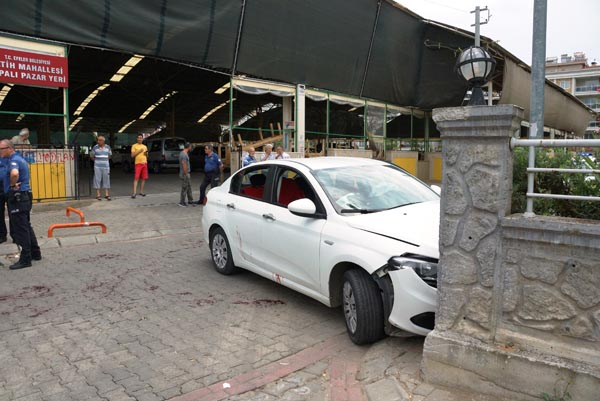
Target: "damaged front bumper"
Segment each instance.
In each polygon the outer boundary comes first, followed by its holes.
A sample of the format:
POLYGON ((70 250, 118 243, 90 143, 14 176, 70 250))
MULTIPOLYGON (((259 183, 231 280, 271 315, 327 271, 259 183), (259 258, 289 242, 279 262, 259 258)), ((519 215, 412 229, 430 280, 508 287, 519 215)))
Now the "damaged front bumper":
POLYGON ((437 286, 437 260, 429 258, 415 258, 415 254, 410 257, 395 257, 390 259, 387 265, 375 272, 374 277, 382 291, 383 297, 384 312, 387 317, 386 330, 387 334, 395 334, 393 327, 403 331, 419 335, 426 335, 434 328, 434 320, 438 299, 437 286))
POLYGON ((388 273, 392 283, 394 295, 392 308, 388 320, 394 326, 409 332, 425 336, 433 329, 433 320, 437 305, 438 296, 437 289, 428 285, 422 280, 411 270, 406 269, 402 270, 389 271, 388 273))

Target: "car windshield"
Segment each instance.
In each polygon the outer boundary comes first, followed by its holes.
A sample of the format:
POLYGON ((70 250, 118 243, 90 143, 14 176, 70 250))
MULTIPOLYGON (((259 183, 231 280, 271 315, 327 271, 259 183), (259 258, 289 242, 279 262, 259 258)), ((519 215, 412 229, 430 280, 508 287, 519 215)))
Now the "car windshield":
POLYGON ((348 166, 318 170, 314 174, 334 206, 339 213, 368 213, 391 209, 417 203, 425 202, 439 199, 438 195, 430 188, 396 166, 390 165, 362 165, 360 166, 348 166))

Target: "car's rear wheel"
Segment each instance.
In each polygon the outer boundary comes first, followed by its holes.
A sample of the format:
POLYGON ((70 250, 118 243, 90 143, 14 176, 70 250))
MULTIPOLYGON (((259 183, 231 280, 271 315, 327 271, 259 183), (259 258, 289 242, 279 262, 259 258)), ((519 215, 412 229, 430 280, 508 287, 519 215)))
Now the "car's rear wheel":
POLYGON ((343 309, 348 333, 352 341, 356 344, 366 344, 376 342, 385 336, 384 327, 383 307, 380 290, 375 282, 364 270, 358 269, 345 271, 342 292, 343 290, 343 309))
POLYGON ((161 171, 160 167, 160 163, 155 161, 152 165, 152 172, 155 174, 159 174, 161 171))
POLYGON ((212 259, 215 270, 220 273, 226 275, 230 275, 236 272, 237 269, 234 265, 228 240, 225 233, 222 228, 219 227, 212 231, 210 238, 210 246, 212 259))

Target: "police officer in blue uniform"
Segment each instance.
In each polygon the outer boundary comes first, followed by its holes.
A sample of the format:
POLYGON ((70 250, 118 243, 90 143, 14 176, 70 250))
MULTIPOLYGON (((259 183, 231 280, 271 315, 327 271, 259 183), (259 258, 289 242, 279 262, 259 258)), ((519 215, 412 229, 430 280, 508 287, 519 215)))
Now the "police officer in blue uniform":
POLYGON ((209 184, 211 188, 215 187, 219 185, 220 173, 225 168, 221 160, 217 154, 213 152, 213 148, 210 144, 205 146, 204 175, 204 178, 201 184, 200 189, 200 197, 198 202, 199 206, 204 204, 206 190, 209 184))
POLYGON ((35 234, 30 222, 30 214, 32 207, 32 196, 30 184, 30 178, 29 165, 19 154, 15 153, 14 145, 10 140, 4 139, 0 141, 0 157, 4 157, 8 159, 7 170, 3 180, 4 186, 4 191, 7 197, 7 203, 8 207, 11 231, 11 235, 16 243, 21 249, 19 261, 8 267, 12 270, 20 269, 32 266, 32 260, 42 260, 42 255, 35 234))
POLYGON ((6 224, 5 220, 6 200, 4 189, 4 180, 6 175, 8 159, 0 156, 0 243, 6 242, 8 233, 6 224))

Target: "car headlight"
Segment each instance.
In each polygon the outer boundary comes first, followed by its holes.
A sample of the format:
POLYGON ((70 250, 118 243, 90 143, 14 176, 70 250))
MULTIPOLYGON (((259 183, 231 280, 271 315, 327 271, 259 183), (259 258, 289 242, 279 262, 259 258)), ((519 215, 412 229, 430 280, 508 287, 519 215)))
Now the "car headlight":
POLYGON ((437 286, 437 269, 438 265, 437 260, 425 257, 421 259, 415 256, 409 257, 404 255, 390 258, 388 262, 388 267, 393 270, 398 269, 413 269, 418 276, 429 285, 435 287, 437 286))

